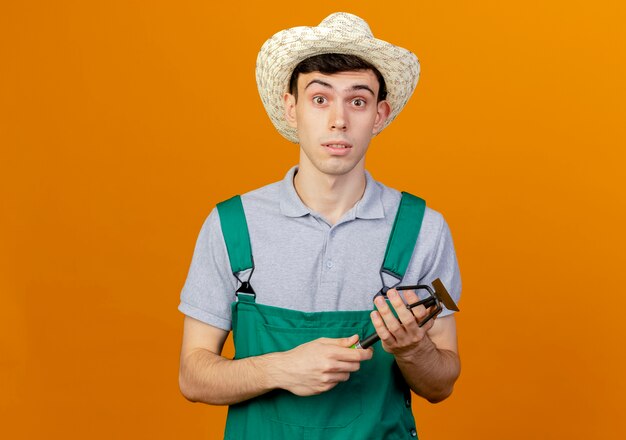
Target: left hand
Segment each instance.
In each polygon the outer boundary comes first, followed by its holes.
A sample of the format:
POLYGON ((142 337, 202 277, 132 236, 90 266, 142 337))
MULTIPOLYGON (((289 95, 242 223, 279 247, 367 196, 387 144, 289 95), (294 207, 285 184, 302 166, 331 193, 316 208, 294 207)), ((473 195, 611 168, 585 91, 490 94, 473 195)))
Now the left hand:
MULTIPOLYGON (((396 289, 390 289, 387 293, 388 298, 399 318, 396 318, 382 296, 378 296, 374 301, 378 311, 373 311, 370 316, 376 332, 380 338, 384 349, 396 356, 409 357, 419 352, 423 341, 427 337, 427 333, 432 327, 436 318, 430 320, 423 327, 419 327, 418 322, 428 315, 430 311, 421 306, 409 310, 396 289)), ((404 295, 409 305, 420 300, 414 291, 406 291, 404 295)))

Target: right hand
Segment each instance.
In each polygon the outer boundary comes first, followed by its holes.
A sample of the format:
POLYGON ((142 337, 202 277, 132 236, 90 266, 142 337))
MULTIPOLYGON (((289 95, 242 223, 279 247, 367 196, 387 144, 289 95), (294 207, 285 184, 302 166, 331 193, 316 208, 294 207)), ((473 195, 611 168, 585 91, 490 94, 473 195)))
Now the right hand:
POLYGON ((336 386, 339 382, 347 381, 351 373, 360 370, 360 362, 371 359, 374 352, 370 349, 357 349, 351 348, 358 340, 358 334, 345 338, 320 338, 298 346, 293 349, 283 353, 277 360, 275 373, 278 386, 300 396, 316 395, 329 390, 336 386))

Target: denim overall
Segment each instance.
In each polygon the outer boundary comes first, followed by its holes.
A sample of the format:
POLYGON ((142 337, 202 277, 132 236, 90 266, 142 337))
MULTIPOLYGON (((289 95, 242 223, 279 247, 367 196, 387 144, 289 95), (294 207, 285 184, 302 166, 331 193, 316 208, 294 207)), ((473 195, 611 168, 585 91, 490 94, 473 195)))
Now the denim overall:
MULTIPOLYGON (((377 341, 372 359, 361 363, 360 371, 351 373, 348 381, 340 383, 330 390, 318 395, 302 397, 282 389, 277 389, 252 399, 229 406, 225 438, 232 440, 312 440, 413 439, 417 437, 414 419, 411 410, 411 395, 393 356, 382 349, 377 341)), ((361 340, 375 331, 369 317, 371 310, 352 311, 304 312, 259 304, 250 283, 245 281, 236 293, 237 299, 232 305, 232 325, 236 359, 289 350, 299 345, 321 337, 340 338, 358 334, 361 340)), ((404 275, 418 237, 425 209, 424 200, 403 192, 402 198, 389 239, 381 271, 391 275, 400 281, 404 275)), ((217 205, 233 274, 254 267, 247 225, 240 197, 236 196, 217 205)))

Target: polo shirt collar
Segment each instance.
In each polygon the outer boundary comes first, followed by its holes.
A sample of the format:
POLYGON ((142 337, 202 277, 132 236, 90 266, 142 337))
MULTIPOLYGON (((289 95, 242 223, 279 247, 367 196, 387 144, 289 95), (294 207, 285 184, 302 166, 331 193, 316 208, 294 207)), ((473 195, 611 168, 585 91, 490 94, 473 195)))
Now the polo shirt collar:
POLYGON ((312 212, 301 200, 296 191, 294 185, 294 177, 298 167, 294 165, 287 173, 281 183, 281 187, 280 210, 283 215, 290 217, 302 217, 312 212))
MULTIPOLYGON (((356 218, 371 219, 384 218, 384 210, 382 200, 382 190, 380 186, 371 176, 369 172, 365 171, 366 183, 365 191, 363 196, 356 204, 353 208, 356 218)), ((294 177, 298 167, 294 165, 287 173, 281 183, 281 187, 280 210, 283 215, 290 217, 301 217, 312 213, 310 209, 302 202, 295 189, 294 184, 294 177)))
POLYGON ((366 183, 365 191, 362 197, 355 206, 356 208, 355 216, 358 218, 369 219, 375 219, 384 218, 384 209, 382 201, 382 189, 378 183, 372 177, 368 171, 365 171, 366 183))

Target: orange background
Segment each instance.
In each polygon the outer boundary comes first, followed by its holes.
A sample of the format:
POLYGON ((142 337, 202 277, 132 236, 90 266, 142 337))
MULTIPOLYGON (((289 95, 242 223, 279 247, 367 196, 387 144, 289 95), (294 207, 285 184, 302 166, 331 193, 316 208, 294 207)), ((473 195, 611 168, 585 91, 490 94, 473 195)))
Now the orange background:
POLYGON ((277 180, 297 161, 297 148, 278 136, 266 117, 254 82, 254 66, 259 46, 275 31, 297 25, 315 25, 335 9, 349 11, 366 17, 376 36, 414 50, 424 69, 415 95, 399 118, 372 144, 367 165, 374 177, 394 187, 417 193, 445 215, 453 232, 464 284, 458 324, 463 370, 453 397, 438 405, 414 402, 421 439, 508 439, 625 438, 624 283, 626 64, 625 8, 620 1, 340 2, 287 2, 127 1, 87 2, 4 1, 0 6, 0 413, 2 438, 220 438, 226 409, 188 403, 178 392, 177 370, 183 316, 176 310, 199 228, 215 202, 277 180))

